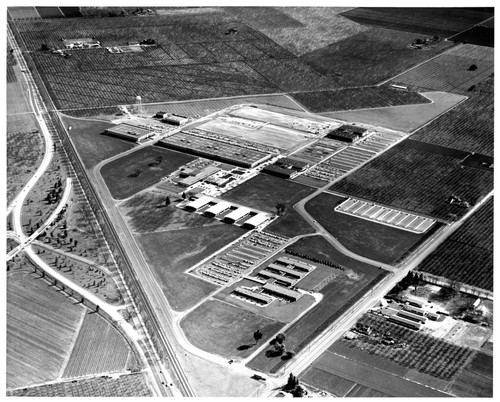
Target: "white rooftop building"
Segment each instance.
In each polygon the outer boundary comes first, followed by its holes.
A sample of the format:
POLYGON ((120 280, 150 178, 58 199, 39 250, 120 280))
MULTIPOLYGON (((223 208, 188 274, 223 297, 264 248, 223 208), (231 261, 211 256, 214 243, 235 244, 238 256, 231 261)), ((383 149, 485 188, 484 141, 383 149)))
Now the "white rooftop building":
POLYGON ((224 201, 220 201, 220 202, 215 205, 214 205, 205 211, 205 215, 212 217, 214 217, 231 207, 231 203, 224 201))
POLYGON ((258 214, 254 216, 248 220, 244 222, 243 226, 252 229, 254 229, 269 219, 268 215, 264 213, 258 213, 258 214))
POLYGON ((199 198, 186 204, 184 208, 189 211, 196 211, 200 208, 204 206, 213 200, 211 197, 205 196, 204 195, 199 198))
POLYGON ((244 207, 240 207, 228 214, 223 220, 229 223, 233 223, 237 221, 250 213, 252 211, 248 208, 244 207))

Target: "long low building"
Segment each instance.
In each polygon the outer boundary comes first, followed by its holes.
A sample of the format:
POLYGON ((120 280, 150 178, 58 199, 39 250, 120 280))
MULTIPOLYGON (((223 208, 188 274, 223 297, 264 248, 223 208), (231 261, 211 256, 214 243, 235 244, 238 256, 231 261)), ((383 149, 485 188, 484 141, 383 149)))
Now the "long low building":
POLYGON ((301 296, 301 293, 287 288, 269 283, 266 283, 263 287, 264 290, 271 294, 286 298, 287 299, 294 301, 298 300, 301 296))
POLYGON ((136 124, 122 123, 106 129, 105 133, 109 135, 140 143, 151 137, 155 135, 154 131, 146 127, 143 127, 136 124))
POLYGON ((214 200, 210 197, 202 195, 201 197, 195 200, 190 202, 184 206, 184 209, 188 211, 193 212, 213 201, 214 200))
POLYGON ((214 217, 228 209, 232 206, 231 203, 225 201, 221 201, 216 204, 212 206, 205 211, 205 215, 210 217, 214 217))
POLYGON ((275 279, 286 284, 288 285, 286 286, 293 286, 297 281, 297 279, 289 278, 285 276, 271 272, 265 269, 261 271, 257 274, 259 275, 266 278, 275 279))
POLYGON ((274 300, 270 297, 263 294, 251 291, 251 290, 240 287, 237 287, 232 293, 239 296, 250 300, 262 305, 266 305, 273 301, 274 300))
POLYGON ((227 215, 224 219, 225 222, 230 223, 234 223, 239 220, 250 214, 251 210, 249 208, 243 207, 239 207, 227 215))
POLYGON ((246 228, 253 229, 257 228, 259 226, 265 222, 269 219, 268 215, 264 213, 258 213, 258 214, 254 216, 248 220, 244 222, 242 226, 246 228))

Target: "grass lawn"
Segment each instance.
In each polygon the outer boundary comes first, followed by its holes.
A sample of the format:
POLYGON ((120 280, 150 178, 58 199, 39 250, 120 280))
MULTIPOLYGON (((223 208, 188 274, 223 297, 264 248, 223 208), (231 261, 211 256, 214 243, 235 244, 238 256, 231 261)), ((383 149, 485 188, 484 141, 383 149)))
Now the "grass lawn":
POLYGON ((222 224, 206 227, 195 227, 186 229, 167 231, 137 235, 137 239, 149 264, 166 296, 172 308, 177 311, 184 311, 218 288, 215 285, 184 273, 185 270, 217 251, 246 232, 245 230, 233 225, 222 224))
POLYGON ((345 214, 333 211, 333 207, 343 198, 331 194, 323 193, 310 200, 306 205, 306 209, 321 225, 347 248, 352 251, 362 256, 367 257, 379 262, 390 264, 394 263, 404 255, 409 249, 426 236, 426 234, 419 234, 395 228, 345 214))
POLYGON ((254 345, 253 333, 258 329, 262 332, 263 336, 261 343, 270 340, 284 324, 241 308, 216 300, 211 300, 205 302, 190 313, 181 321, 181 326, 185 333, 188 340, 195 346, 203 350, 220 355, 229 359, 238 357, 243 358, 248 356, 254 351, 254 347, 244 347, 254 345))
POLYGON ((105 164, 101 169, 101 174, 107 185, 112 195, 116 199, 125 199, 142 190, 156 183, 163 177, 196 158, 189 155, 159 147, 153 146, 148 146, 105 164), (157 162, 161 159, 161 163, 157 162))
POLYGON ((73 144, 77 151, 84 165, 87 169, 91 169, 100 162, 130 149, 135 145, 131 142, 102 134, 106 128, 113 127, 113 124, 94 120, 79 119, 73 118, 63 115, 61 115, 63 123, 66 127, 72 127, 68 132, 73 144))
POLYGON ((80 304, 76 304, 61 292, 57 291, 37 275, 30 273, 29 265, 25 265, 22 271, 13 271, 7 275, 7 300, 6 373, 6 385, 8 389, 22 387, 57 379, 66 358, 70 351, 73 338, 84 309, 80 304))
POLYGON ((134 232, 142 233, 160 231, 168 231, 192 227, 217 226, 221 225, 220 221, 203 216, 199 214, 187 212, 173 205, 175 201, 171 196, 171 205, 165 205, 166 196, 161 194, 149 192, 145 192, 132 197, 119 207, 134 232))
POLYGON ((289 181, 273 176, 265 174, 258 174, 258 175, 244 182, 235 188, 223 194, 221 198, 231 201, 250 207, 273 213, 276 213, 276 204, 281 202, 286 204, 286 210, 292 209, 293 205, 316 190, 313 188, 289 181))
POLYGON ((315 232, 315 229, 310 226, 309 224, 297 211, 290 207, 281 216, 266 227, 266 230, 272 233, 288 237, 293 237, 299 235, 310 234, 315 232))

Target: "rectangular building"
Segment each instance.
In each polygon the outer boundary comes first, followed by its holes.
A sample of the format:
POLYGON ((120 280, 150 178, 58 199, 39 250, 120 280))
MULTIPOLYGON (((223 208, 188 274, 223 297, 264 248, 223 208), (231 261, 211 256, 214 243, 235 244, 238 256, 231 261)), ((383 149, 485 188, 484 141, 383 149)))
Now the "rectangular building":
POLYGON ((155 132, 149 128, 127 123, 122 123, 115 126, 109 128, 105 130, 105 133, 109 135, 125 139, 130 141, 134 141, 139 143, 144 141, 149 138, 154 136, 155 132))
POLYGON ((298 300, 301 296, 301 293, 284 287, 268 283, 267 283, 263 285, 263 289, 267 292, 271 294, 274 294, 280 297, 281 297, 294 301, 298 300))
POLYGON ((267 221, 270 217, 266 214, 262 213, 258 213, 258 214, 254 216, 248 220, 244 222, 242 226, 250 229, 254 229, 259 226, 263 223, 267 221))
POLYGON ((194 212, 195 211, 209 203, 213 200, 211 197, 205 196, 204 195, 199 198, 186 204, 184 208, 185 210, 194 212))
POLYGON ((286 284, 288 285, 286 286, 292 286, 298 281, 295 279, 289 278, 279 274, 274 273, 265 269, 261 271, 257 274, 259 275, 266 278, 275 279, 286 284))
POLYGON ((210 217, 214 217, 223 212, 231 207, 230 203, 225 201, 221 201, 214 205, 205 211, 205 215, 210 217))
POLYGON ((264 305, 268 304, 274 300, 270 297, 262 294, 251 291, 251 290, 240 287, 237 287, 232 293, 255 302, 259 304, 264 305))
POLYGON ((244 207, 240 207, 235 210, 227 215, 224 219, 224 221, 230 223, 234 223, 249 214, 252 211, 248 208, 244 207))

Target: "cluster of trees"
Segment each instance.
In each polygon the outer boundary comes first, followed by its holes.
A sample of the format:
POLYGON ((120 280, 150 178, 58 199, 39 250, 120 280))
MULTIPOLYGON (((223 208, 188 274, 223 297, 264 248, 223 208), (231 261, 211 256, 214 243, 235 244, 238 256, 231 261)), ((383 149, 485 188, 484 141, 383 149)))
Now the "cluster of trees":
POLYGON ((299 253, 289 250, 285 250, 286 253, 295 256, 305 259, 310 261, 328 266, 345 272, 345 268, 337 264, 335 264, 327 260, 322 260, 315 257, 307 256, 309 255, 299 253))
POLYGON ((281 215, 285 212, 286 208, 286 205, 284 203, 280 202, 281 203, 277 203, 276 206, 277 215, 281 215))
POLYGON ((294 397, 303 397, 305 393, 304 389, 302 387, 299 383, 299 382, 298 378, 291 373, 290 374, 287 383, 283 388, 283 390, 290 392, 291 392, 294 397))
POLYGON ((59 201, 62 191, 62 182, 60 178, 59 178, 54 185, 52 189, 50 189, 46 196, 44 200, 49 204, 57 203, 59 201))
POLYGON ((160 155, 159 154, 153 161, 148 164, 148 166, 153 167, 155 167, 161 164, 163 160, 163 157, 160 155))

